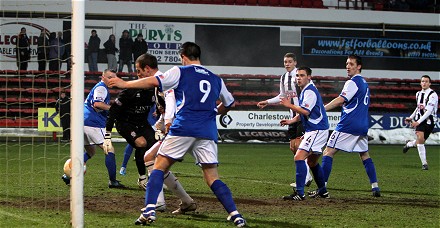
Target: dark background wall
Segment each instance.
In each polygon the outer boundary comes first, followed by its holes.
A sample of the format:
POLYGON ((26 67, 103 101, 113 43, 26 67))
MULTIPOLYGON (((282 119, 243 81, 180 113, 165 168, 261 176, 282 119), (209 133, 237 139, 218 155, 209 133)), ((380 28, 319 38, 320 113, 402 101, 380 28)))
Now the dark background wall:
MULTIPOLYGON (((302 47, 290 46, 280 46, 280 27, 233 26, 219 25, 196 25, 195 36, 195 42, 199 44, 202 48, 202 62, 207 65, 230 66, 267 67, 278 67, 282 66, 282 60, 285 53, 290 52, 294 52, 297 56, 299 65, 307 65, 313 67, 321 68, 340 69, 345 67, 346 55, 336 56, 302 55, 302 47)), ((386 32, 384 37, 382 31, 360 30, 315 29, 302 29, 302 34, 321 36, 331 36, 379 38, 408 39, 413 41, 422 40, 430 40, 437 41, 432 44, 433 52, 440 56, 440 48, 439 43, 440 37, 440 33, 390 32, 386 32)), ((380 70, 380 69, 393 70, 440 71, 440 58, 424 59, 409 58, 404 56, 399 57, 399 52, 392 57, 375 57, 367 56, 363 57, 364 64, 364 68, 380 70)))

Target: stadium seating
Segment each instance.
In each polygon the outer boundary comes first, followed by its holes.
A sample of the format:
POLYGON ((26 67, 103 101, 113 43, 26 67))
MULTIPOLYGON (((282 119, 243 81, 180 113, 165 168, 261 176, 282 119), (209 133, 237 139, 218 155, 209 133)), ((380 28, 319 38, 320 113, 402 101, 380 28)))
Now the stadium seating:
MULTIPOLYGON (((262 6, 273 7, 291 7, 314 8, 328 8, 324 5, 322 0, 126 0, 124 1, 141 2, 151 2, 174 3, 184 3, 201 4, 234 5, 262 6)), ((117 0, 107 0, 110 1, 119 1, 117 0)), ((125 0, 118 0, 123 1, 125 0)))
MULTIPOLYGON (((41 77, 45 72, 31 71, 16 71, 0 70, 0 127, 37 127, 37 116, 38 108, 43 107, 54 107, 56 101, 61 90, 63 90, 70 94, 70 79, 57 77, 41 77)), ((371 96, 370 95, 371 102, 370 111, 378 113, 389 112, 410 112, 414 109, 415 97, 415 93, 420 90, 420 79, 371 78, 366 78, 369 84, 371 96)), ((220 74, 228 88, 235 97, 237 110, 251 110, 256 109, 256 102, 274 97, 279 94, 280 75, 248 74, 220 74)), ((327 103, 338 96, 348 77, 336 76, 313 76, 313 80, 319 91, 325 103, 327 103)), ((91 88, 99 81, 99 76, 102 72, 86 72, 86 76, 84 80, 85 86, 84 94, 85 96, 89 93, 91 88)), ((440 80, 433 80, 431 87, 435 90, 440 91, 440 80)), ((271 105, 265 110, 286 110, 278 105, 271 105)), ((111 89, 110 92, 113 98, 121 91, 116 89, 111 89)), ((117 73, 122 77, 133 77, 133 74, 123 73, 117 73)))
POLYGON ((433 1, 421 7, 416 1, 407 2, 409 3, 408 8, 404 8, 393 6, 390 1, 382 0, 336 0, 332 1, 312 0, 106 0, 110 1, 143 2, 172 3, 180 4, 184 3, 201 4, 234 5, 266 6, 269 7, 277 6, 284 7, 319 8, 331 8, 351 10, 366 10, 389 11, 417 12, 432 13, 440 13, 440 7, 438 2, 433 1))

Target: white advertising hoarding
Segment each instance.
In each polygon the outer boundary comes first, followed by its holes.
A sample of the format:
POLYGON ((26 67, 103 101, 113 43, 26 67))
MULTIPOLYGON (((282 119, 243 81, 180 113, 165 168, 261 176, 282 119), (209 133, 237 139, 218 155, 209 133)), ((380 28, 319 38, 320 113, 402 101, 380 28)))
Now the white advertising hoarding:
POLYGON ((101 44, 100 48, 103 49, 104 42, 108 40, 110 34, 114 34, 116 37, 116 47, 119 48, 119 38, 121 37, 124 30, 128 30, 130 36, 134 41, 138 34, 142 34, 144 39, 148 44, 148 53, 149 53, 157 57, 159 64, 180 64, 180 57, 178 51, 182 44, 187 41, 195 42, 195 23, 160 22, 138 21, 113 21, 91 20, 86 20, 85 41, 88 42, 92 29, 96 30, 101 40, 101 44))
MULTIPOLYGON (((228 129, 231 130, 241 129, 266 130, 285 130, 288 128, 280 126, 280 121, 283 119, 290 119, 289 111, 230 111, 225 115, 221 115, 217 116, 218 130, 224 130, 228 129)), ((329 121, 330 130, 334 130, 339 120, 340 116, 340 112, 329 112, 327 113, 329 121)))
POLYGON ((30 39, 31 57, 29 65, 27 70, 38 70, 37 55, 37 46, 38 38, 40 34, 42 29, 46 28, 47 32, 57 32, 62 31, 63 25, 62 20, 56 19, 40 19, 36 18, 32 19, 26 18, 18 18, 12 19, 0 18, 0 68, 3 70, 17 70, 16 57, 16 51, 17 37, 20 32, 21 28, 26 28, 27 35, 30 39))
MULTIPOLYGON (((116 37, 116 47, 119 48, 119 40, 124 30, 128 30, 133 40, 141 33, 148 44, 149 50, 148 52, 156 56, 159 64, 173 64, 180 65, 180 58, 178 51, 181 45, 187 41, 195 42, 195 23, 189 23, 159 22, 137 21, 86 20, 85 24, 84 35, 85 47, 89 40, 92 30, 96 30, 101 41, 100 45, 100 49, 104 49, 103 45, 113 33, 116 37)), ((63 22, 71 20, 67 19, 16 18, 11 19, 0 18, 0 59, 1 69, 17 70, 16 59, 16 49, 17 37, 22 27, 26 28, 29 39, 30 37, 31 59, 27 70, 38 70, 37 53, 37 43, 40 32, 44 27, 49 32, 63 32, 63 30, 69 31, 71 28, 63 28, 63 22)), ((107 63, 100 63, 98 69, 101 71, 107 68, 107 63)))

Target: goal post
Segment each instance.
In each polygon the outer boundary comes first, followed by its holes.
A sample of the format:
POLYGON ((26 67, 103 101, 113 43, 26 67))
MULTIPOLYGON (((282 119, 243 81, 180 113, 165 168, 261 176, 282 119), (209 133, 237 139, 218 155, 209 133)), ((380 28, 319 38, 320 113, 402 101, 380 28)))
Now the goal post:
POLYGON ((84 138, 83 133, 84 119, 83 106, 84 98, 84 39, 85 17, 85 0, 72 0, 72 72, 71 81, 72 85, 71 96, 72 97, 71 108, 72 115, 71 122, 71 141, 72 174, 71 191, 70 193, 71 197, 70 201, 72 227, 84 227, 84 165, 83 167, 84 160, 83 155, 84 149, 84 138))

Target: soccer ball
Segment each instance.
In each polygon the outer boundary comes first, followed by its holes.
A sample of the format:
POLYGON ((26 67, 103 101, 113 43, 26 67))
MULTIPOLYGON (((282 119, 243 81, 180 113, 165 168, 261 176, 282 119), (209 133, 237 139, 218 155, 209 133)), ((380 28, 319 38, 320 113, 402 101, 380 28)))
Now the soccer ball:
MULTIPOLYGON (((71 159, 68 159, 65 163, 63 168, 64 174, 65 174, 69 177, 71 177, 72 162, 71 159)), ((86 165, 84 162, 84 175, 86 172, 86 165)))

